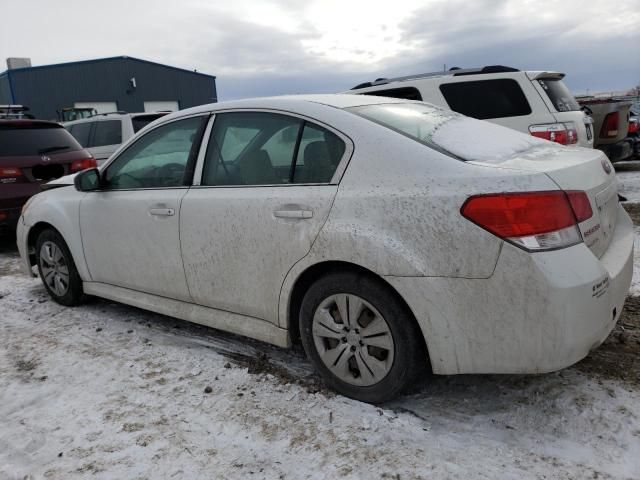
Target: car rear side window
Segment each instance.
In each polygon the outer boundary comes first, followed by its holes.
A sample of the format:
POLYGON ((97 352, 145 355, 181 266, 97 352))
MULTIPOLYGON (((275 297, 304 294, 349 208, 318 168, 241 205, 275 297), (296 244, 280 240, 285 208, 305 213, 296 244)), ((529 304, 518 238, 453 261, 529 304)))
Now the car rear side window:
POLYGON ((293 180, 294 183, 326 183, 330 181, 345 151, 345 144, 339 137, 325 129, 316 125, 306 123, 301 138, 295 165, 293 180))
POLYGON ((532 112, 531 108, 524 94, 517 81, 512 79, 493 79, 489 80, 449 83, 440 85, 440 90, 450 108, 454 111, 480 120, 528 115, 532 112))
POLYGON ((109 145, 116 145, 122 143, 122 128, 120 120, 109 120, 107 121, 101 121, 95 122, 95 127, 91 147, 97 147, 109 145))
POLYGON ((260 112, 219 113, 216 117, 207 152, 201 184, 207 186, 238 185, 273 185, 295 183, 329 183, 346 148, 343 141, 335 134, 319 126, 301 119, 285 115, 260 112))
POLYGON ((0 125, 0 156, 22 156, 52 154, 83 149, 69 132, 60 126, 46 127, 34 126, 30 128, 26 126, 8 125, 0 125))
POLYGON ((92 125, 96 122, 84 122, 71 125, 69 131, 80 144, 85 147, 89 146, 89 141, 92 125))
POLYGON ((556 78, 554 79, 549 78, 547 79, 539 79, 538 82, 547 95, 557 111, 560 112, 575 111, 580 110, 580 106, 574 97, 561 79, 556 78))

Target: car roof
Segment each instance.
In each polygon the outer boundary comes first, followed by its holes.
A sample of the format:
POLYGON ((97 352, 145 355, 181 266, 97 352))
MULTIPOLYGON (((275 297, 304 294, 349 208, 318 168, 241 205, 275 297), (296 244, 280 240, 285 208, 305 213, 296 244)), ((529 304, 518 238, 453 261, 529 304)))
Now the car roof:
MULTIPOLYGON (((391 84, 399 82, 407 82, 425 79, 434 79, 446 77, 471 76, 486 76, 504 74, 511 74, 520 72, 522 71, 508 66, 496 65, 492 65, 478 68, 469 68, 463 69, 454 67, 450 70, 425 73, 413 74, 400 77, 390 78, 379 78, 373 81, 361 83, 350 89, 357 90, 391 84)), ((542 78, 557 78, 561 79, 565 76, 564 73, 552 71, 523 71, 531 80, 542 78)))
POLYGON ((169 114, 162 118, 167 120, 184 116, 215 111, 233 109, 263 109, 295 109, 309 103, 319 104, 341 109, 352 107, 374 104, 405 103, 412 102, 408 100, 377 96, 346 94, 308 94, 304 95, 289 95, 251 98, 201 105, 169 114))
POLYGON ((155 111, 153 112, 113 112, 101 113, 90 116, 85 118, 69 121, 62 124, 66 126, 78 123, 82 123, 92 121, 100 121, 112 119, 119 119, 128 117, 133 118, 145 116, 156 116, 160 117, 168 114, 172 112, 155 111))
POLYGON ((56 122, 43 120, 25 119, 0 119, 0 126, 4 126, 16 128, 63 128, 62 125, 56 122))

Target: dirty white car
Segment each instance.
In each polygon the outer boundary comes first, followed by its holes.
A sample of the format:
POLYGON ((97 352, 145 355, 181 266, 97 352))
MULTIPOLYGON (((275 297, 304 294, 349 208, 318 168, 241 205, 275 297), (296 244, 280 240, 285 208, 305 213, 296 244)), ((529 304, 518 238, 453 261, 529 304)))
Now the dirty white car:
POLYGON ((47 290, 62 305, 76 305, 88 293, 287 347, 299 336, 307 354, 329 385, 343 394, 372 403, 392 399, 427 366, 436 374, 485 373, 536 373, 559 369, 578 361, 605 339, 621 312, 632 274, 633 237, 631 221, 618 202, 617 183, 609 162, 599 150, 568 148, 419 102, 357 95, 323 95, 254 99, 202 106, 166 116, 123 145, 100 170, 90 169, 76 176, 75 184, 37 194, 25 207, 18 228, 18 245, 27 270, 36 264, 47 290))

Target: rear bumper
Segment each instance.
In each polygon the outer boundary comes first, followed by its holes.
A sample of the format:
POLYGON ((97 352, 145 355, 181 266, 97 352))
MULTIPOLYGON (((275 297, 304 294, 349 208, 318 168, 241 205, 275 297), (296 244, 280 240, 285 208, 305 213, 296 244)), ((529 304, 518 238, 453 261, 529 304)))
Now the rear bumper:
POLYGON ((632 157, 634 153, 634 148, 633 143, 630 139, 626 138, 619 142, 613 144, 605 145, 597 145, 595 148, 599 149, 605 153, 611 162, 616 162, 626 160, 632 157))
POLYGON ((8 231, 14 231, 18 222, 21 212, 21 208, 10 208, 8 209, 0 208, 0 233, 4 233, 8 231))
POLYGON ((633 145, 633 157, 637 159, 638 158, 640 158, 640 135, 637 135, 633 137, 630 137, 632 141, 633 145))
POLYGON ((9 229, 14 230, 18 222, 21 212, 22 207, 28 200, 32 196, 40 192, 41 188, 40 184, 24 183, 15 183, 13 184, 2 184, 0 188, 0 229, 9 229))
POLYGON ((438 278, 432 277, 386 277, 406 300, 422 327, 434 372, 440 374, 477 373, 539 373, 557 370, 574 364, 603 342, 613 328, 622 309, 631 281, 633 265, 633 225, 625 211, 619 206, 616 230, 607 251, 599 259, 583 244, 561 250, 529 254, 509 244, 504 244, 494 274, 487 279, 438 278))

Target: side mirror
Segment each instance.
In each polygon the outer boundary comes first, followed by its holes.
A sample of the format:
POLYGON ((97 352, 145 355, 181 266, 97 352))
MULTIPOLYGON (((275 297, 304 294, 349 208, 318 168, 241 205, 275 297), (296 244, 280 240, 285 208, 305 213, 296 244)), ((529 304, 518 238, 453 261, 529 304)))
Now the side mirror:
POLYGON ((96 168, 90 168, 79 173, 75 176, 74 181, 75 188, 79 191, 83 192, 92 191, 99 189, 100 185, 100 171, 96 168))

